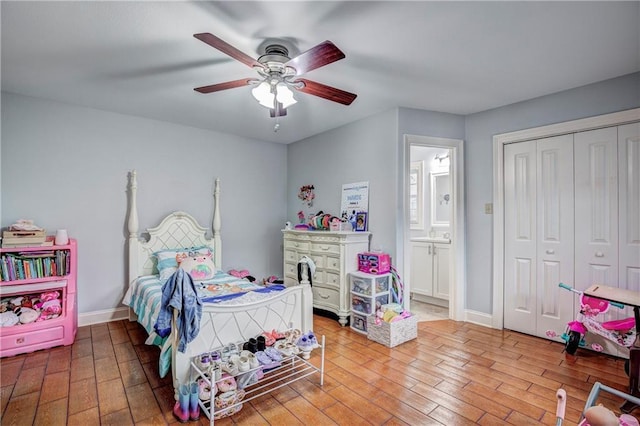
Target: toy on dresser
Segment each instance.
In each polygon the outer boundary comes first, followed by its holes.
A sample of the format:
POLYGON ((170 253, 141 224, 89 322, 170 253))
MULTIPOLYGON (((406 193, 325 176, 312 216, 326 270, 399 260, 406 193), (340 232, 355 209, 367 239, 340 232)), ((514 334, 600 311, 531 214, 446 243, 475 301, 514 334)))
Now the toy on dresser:
POLYGON ((0 327, 8 327, 53 319, 59 317, 62 313, 62 306, 61 295, 59 291, 45 291, 47 292, 4 298, 0 302, 0 327))

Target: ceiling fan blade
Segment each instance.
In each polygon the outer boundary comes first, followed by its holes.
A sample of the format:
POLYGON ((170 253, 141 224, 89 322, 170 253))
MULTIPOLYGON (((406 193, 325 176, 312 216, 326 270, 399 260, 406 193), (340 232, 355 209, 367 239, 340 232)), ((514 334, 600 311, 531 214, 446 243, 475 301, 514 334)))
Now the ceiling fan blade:
POLYGON ((194 37, 206 43, 233 58, 245 64, 250 67, 257 67, 265 68, 263 64, 259 63, 258 61, 242 52, 216 36, 209 33, 199 33, 194 35, 194 37))
POLYGON ((357 95, 349 92, 306 79, 296 79, 294 83, 300 82, 304 83, 304 87, 298 88, 292 86, 301 92, 320 97, 339 103, 346 105, 349 105, 356 99, 357 95))
POLYGON ((296 75, 300 75, 310 71, 329 64, 339 60, 345 58, 345 54, 330 41, 328 40, 302 53, 296 57, 288 61, 285 65, 296 69, 296 75))
POLYGON ((193 89, 196 91, 204 94, 209 93, 240 87, 251 84, 256 79, 248 78, 225 82, 212 85, 195 88, 193 89))

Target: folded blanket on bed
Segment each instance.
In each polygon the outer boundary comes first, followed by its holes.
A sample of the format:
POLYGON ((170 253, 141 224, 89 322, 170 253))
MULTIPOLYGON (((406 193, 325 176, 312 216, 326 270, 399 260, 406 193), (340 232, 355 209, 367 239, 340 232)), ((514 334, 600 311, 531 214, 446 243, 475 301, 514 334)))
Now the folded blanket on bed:
POLYGON ((154 326, 156 333, 162 337, 168 336, 171 331, 171 322, 173 318, 172 309, 177 311, 176 327, 179 333, 179 339, 178 350, 184 353, 187 344, 193 340, 198 335, 201 316, 202 316, 202 303, 198 295, 195 284, 191 276, 180 267, 165 283, 162 288, 162 298, 159 315, 154 326))

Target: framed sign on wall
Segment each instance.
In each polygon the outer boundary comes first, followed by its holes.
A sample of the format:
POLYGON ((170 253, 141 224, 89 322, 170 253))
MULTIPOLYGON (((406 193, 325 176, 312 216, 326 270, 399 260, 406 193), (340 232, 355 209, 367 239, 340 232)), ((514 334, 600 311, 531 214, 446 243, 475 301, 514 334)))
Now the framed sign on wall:
POLYGON ((368 204, 369 182, 356 182, 358 183, 344 184, 342 187, 341 209, 340 210, 341 218, 350 221, 354 230, 361 231, 366 231, 368 228, 368 204), (358 214, 362 220, 360 222, 360 227, 358 224, 358 214))

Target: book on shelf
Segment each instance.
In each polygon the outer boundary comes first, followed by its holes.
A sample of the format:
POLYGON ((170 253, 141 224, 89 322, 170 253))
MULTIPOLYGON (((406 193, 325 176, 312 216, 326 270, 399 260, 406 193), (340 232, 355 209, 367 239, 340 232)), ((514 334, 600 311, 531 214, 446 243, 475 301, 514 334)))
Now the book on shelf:
POLYGON ((70 270, 70 263, 71 257, 68 250, 53 250, 49 251, 38 251, 34 257, 32 252, 16 252, 3 254, 0 258, 0 281, 9 281, 38 278, 64 276, 68 274, 70 270))

